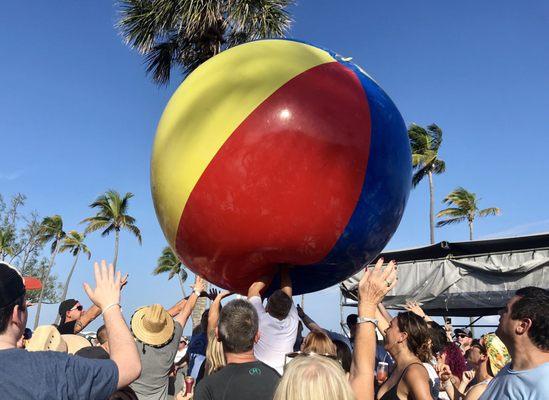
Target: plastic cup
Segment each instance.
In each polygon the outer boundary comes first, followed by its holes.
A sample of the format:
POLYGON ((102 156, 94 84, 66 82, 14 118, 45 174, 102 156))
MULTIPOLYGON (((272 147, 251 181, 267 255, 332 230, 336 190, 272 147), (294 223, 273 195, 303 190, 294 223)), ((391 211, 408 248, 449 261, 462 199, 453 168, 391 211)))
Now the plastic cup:
POLYGON ((377 366, 376 373, 376 378, 379 383, 386 381, 388 377, 388 363, 384 362, 379 362, 377 366))
POLYGON ((185 395, 191 394, 192 392, 193 387, 195 379, 191 376, 185 376, 184 380, 185 384, 185 395))

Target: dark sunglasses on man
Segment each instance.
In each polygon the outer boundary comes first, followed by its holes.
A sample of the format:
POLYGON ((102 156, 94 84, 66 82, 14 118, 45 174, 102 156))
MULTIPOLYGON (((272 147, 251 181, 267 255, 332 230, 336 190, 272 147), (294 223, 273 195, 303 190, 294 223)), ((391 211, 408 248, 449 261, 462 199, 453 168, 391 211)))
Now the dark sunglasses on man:
POLYGON ((76 310, 81 311, 83 310, 83 306, 81 305, 77 305, 70 309, 70 311, 72 311, 76 310))

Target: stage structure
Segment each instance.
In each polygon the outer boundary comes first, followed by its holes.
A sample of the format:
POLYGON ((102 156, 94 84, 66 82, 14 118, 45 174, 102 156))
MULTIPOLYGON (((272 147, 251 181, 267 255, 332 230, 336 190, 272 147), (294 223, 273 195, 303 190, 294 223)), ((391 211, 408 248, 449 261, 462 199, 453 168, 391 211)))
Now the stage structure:
MULTIPOLYGON (((427 314, 433 316, 452 316, 479 317, 497 314, 517 289, 528 286, 549 288, 549 233, 528 236, 461 242, 442 242, 429 246, 405 250, 389 251, 379 255, 386 260, 394 260, 398 261, 399 281, 397 287, 390 292, 383 302, 388 308, 401 309, 408 299, 419 301, 427 314)), ((340 284, 342 311, 345 306, 356 307, 357 293, 357 286, 363 272, 360 272, 340 284)))

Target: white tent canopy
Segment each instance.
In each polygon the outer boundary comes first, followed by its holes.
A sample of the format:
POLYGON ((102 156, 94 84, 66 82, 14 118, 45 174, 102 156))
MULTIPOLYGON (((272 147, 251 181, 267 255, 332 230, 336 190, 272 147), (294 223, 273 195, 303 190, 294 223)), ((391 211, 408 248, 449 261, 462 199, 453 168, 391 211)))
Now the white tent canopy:
MULTIPOLYGON (((528 286, 549 288, 549 233, 529 236, 453 243, 443 242, 430 246, 406 250, 385 252, 379 256, 387 260, 395 259, 398 263, 399 279, 397 287, 391 291, 385 299, 384 304, 390 308, 402 307, 410 298, 419 302, 429 315, 478 316, 496 314, 517 289, 528 286)), ((357 286, 363 271, 340 284, 345 305, 352 305, 357 300, 357 286)))

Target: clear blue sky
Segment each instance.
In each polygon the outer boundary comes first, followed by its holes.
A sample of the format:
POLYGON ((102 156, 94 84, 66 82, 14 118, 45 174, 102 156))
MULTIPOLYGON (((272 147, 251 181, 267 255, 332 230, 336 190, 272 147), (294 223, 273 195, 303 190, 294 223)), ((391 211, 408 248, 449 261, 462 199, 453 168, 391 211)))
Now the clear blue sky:
MULTIPOLYGON (((478 193, 484 207, 499 206, 504 214, 477 222, 476 237, 516 235, 549 230, 548 187, 544 180, 549 172, 549 4, 545 1, 510 1, 412 2, 403 0, 388 2, 302 0, 293 10, 295 22, 289 36, 321 45, 350 57, 372 75, 397 104, 407 124, 414 122, 423 125, 435 122, 444 130, 444 142, 439 156, 447 162, 447 172, 435 179, 437 208, 443 196, 459 185, 478 193)), ((143 247, 127 234, 122 234, 119 265, 132 276, 123 298, 127 317, 138 306, 158 302, 168 306, 180 297, 177 283, 149 274, 165 242, 155 217, 149 187, 149 161, 156 124, 165 105, 181 79, 176 75, 169 87, 155 87, 145 75, 141 57, 124 45, 114 27, 117 18, 113 1, 58 1, 54 2, 34 1, 4 3, 0 17, 0 142, 2 158, 0 165, 0 188, 4 197, 20 191, 28 196, 28 209, 36 209, 41 215, 62 214, 67 229, 83 229, 77 223, 92 212, 87 206, 97 195, 109 188, 136 193, 130 208, 143 232, 143 247)), ((428 242, 428 190, 424 182, 411 195, 403 221, 388 247, 392 249, 420 246, 428 242)), ((306 297, 306 310, 324 326, 336 328, 339 318, 337 287, 306 297)), ((94 259, 112 258, 113 239, 91 235, 89 242, 94 259)), ((80 282, 91 279, 91 263, 81 262, 68 295, 86 301, 80 282)), ((437 230, 437 240, 466 240, 466 224, 437 230)), ((64 276, 71 263, 70 256, 59 256, 54 272, 64 276)), ((56 307, 46 306, 43 322, 52 321, 56 307)))

